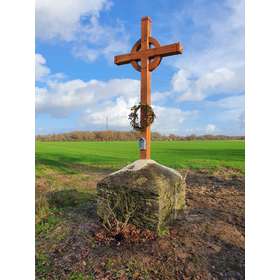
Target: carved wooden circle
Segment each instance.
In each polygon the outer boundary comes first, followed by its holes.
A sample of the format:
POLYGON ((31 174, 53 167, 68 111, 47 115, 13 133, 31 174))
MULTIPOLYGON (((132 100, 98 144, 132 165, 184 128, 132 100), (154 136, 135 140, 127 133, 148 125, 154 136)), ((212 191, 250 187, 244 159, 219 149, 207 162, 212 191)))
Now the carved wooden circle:
MULTIPOLYGON (((156 56, 156 57, 150 59, 149 67, 149 71, 152 71, 159 66, 160 63, 162 58, 160 56, 156 56)), ((141 39, 139 39, 134 45, 131 51, 131 53, 137 52, 140 51, 141 47, 141 39)), ((154 38, 153 37, 149 37, 149 43, 150 47, 153 46, 156 48, 161 46, 160 45, 159 42, 154 38)), ((135 69, 140 72, 141 72, 141 66, 139 63, 139 61, 132 61, 131 63, 134 68, 135 69)))

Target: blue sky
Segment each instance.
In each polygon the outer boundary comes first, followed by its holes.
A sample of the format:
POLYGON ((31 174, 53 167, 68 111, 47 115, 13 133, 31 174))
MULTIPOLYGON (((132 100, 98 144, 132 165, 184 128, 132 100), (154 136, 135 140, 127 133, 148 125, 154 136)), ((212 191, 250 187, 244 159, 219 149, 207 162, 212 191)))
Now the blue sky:
POLYGON ((110 129, 121 130, 130 130, 127 116, 132 106, 139 102, 139 73, 130 65, 115 66, 113 62, 114 55, 129 52, 134 43, 140 36, 140 21, 142 16, 150 16, 152 20, 152 36, 158 39, 161 45, 168 44, 180 41, 184 48, 184 54, 165 58, 157 69, 152 72, 152 102, 157 118, 152 127, 153 131, 158 131, 165 134, 173 133, 181 135, 198 134, 213 134, 244 135, 244 2, 239 0, 211 0, 175 1, 155 0, 151 1, 103 0, 73 0, 70 5, 68 0, 36 0, 36 134, 56 133, 75 130, 106 130, 106 118, 110 129))

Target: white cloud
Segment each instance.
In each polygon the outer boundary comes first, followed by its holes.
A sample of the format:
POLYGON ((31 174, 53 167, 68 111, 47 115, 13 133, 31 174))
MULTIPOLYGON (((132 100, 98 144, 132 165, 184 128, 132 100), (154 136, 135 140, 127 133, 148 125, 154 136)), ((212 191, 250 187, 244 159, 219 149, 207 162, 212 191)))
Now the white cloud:
POLYGON ((126 99, 123 97, 118 97, 115 102, 110 101, 110 102, 101 105, 95 106, 91 109, 87 110, 83 118, 86 124, 92 126, 98 126, 105 127, 106 122, 108 122, 108 127, 116 129, 129 129, 129 123, 128 116, 130 112, 130 108, 137 102, 137 98, 130 98, 126 99))
MULTIPOLYGON (((130 98, 118 97, 115 101, 111 101, 98 107, 96 106, 92 109, 87 110, 83 117, 83 121, 89 126, 94 127, 98 127, 105 128, 107 120, 109 128, 129 130, 130 128, 129 123, 128 116, 130 112, 130 108, 137 103, 138 103, 137 98, 130 98)), ((197 111, 182 111, 181 109, 169 107, 157 106, 153 106, 156 116, 156 118, 152 126, 152 130, 167 134, 168 133, 177 133, 181 132, 181 128, 184 127, 184 122, 193 116, 197 115, 197 111)))
POLYGON ((46 88, 36 88, 36 98, 35 96, 36 104, 36 112, 46 112, 52 115, 59 116, 67 116, 71 111, 71 110, 79 108, 93 102, 94 95, 90 91, 86 91, 86 83, 80 80, 74 80, 67 82, 63 83, 55 82, 49 82, 48 87, 46 88))
POLYGON ((189 73, 184 69, 181 69, 173 75, 171 83, 172 85, 173 90, 177 92, 181 92, 186 90, 190 85, 190 80, 188 80, 189 73))
POLYGON ((154 131, 158 131, 162 133, 178 133, 180 134, 184 130, 186 126, 185 122, 192 118, 197 116, 198 115, 198 111, 194 110, 189 111, 185 111, 178 108, 173 107, 155 106, 157 105, 153 106, 156 116, 156 118, 153 125, 153 129, 154 131))
POLYGON ((40 54, 36 54, 35 57, 35 80, 38 81, 39 81, 45 77, 50 73, 50 69, 46 66, 46 61, 44 57, 40 54))
POLYGON ((58 0, 60 1, 52 0, 36 0, 36 36, 41 39, 46 40, 57 38, 66 41, 70 41, 74 39, 77 35, 81 28, 81 18, 86 17, 96 19, 101 11, 110 7, 110 1, 104 0, 58 0))
POLYGON ((228 0, 219 4, 212 2, 206 5, 196 2, 186 5, 185 9, 182 9, 175 19, 174 27, 174 31, 186 49, 184 55, 177 58, 175 65, 179 70, 173 75, 172 82, 172 89, 178 93, 178 99, 181 101, 201 101, 210 95, 221 93, 225 93, 232 94, 244 92, 244 0, 228 0), (177 31, 186 19, 193 24, 192 29, 196 31, 191 33, 186 40, 181 34, 177 31))
POLYGON ((237 96, 231 96, 214 101, 204 101, 204 109, 208 112, 212 112, 212 121, 218 124, 220 132, 226 134, 230 135, 234 134, 236 135, 240 135, 244 134, 244 126, 245 124, 244 119, 245 105, 244 94, 237 96))
POLYGON ((232 82, 234 81, 235 73, 232 71, 226 68, 218 68, 220 69, 216 69, 212 72, 207 73, 203 76, 197 81, 197 86, 198 88, 203 90, 214 89, 220 88, 220 90, 231 90, 232 86, 232 82))
POLYGON ((159 104, 163 102, 164 103, 168 98, 172 98, 172 96, 173 92, 171 91, 166 91, 162 92, 160 91, 156 91, 152 93, 152 102, 155 103, 159 104))
POLYGON ((216 101, 209 101, 205 102, 205 107, 213 109, 216 112, 217 118, 219 122, 230 123, 237 123, 241 126, 239 127, 244 127, 244 120, 245 102, 244 95, 241 95, 237 96, 232 96, 220 99, 216 101))
MULTIPOLYGON (((128 117, 131 107, 139 102, 140 90, 140 84, 138 80, 126 79, 114 79, 106 81, 101 81, 95 80, 85 81, 77 79, 76 80, 64 81, 49 79, 46 82, 44 87, 36 87, 36 112, 41 113, 48 114, 53 117, 58 118, 64 118, 75 112, 80 115, 81 126, 89 128, 102 129, 106 126, 107 120, 110 129, 130 129, 128 117)), ((162 106, 157 105, 157 101, 155 101, 153 107, 157 117, 153 125, 153 130, 165 133, 180 133, 185 126, 185 121, 197 115, 198 111, 184 111, 178 108, 162 106)), ((158 92, 155 95, 160 101, 168 96, 170 92, 158 92)))
POLYGON ((185 73, 185 70, 179 70, 174 76, 172 80, 172 86, 174 91, 179 91, 182 93, 179 97, 179 101, 200 101, 206 98, 207 96, 221 93, 231 93, 235 91, 239 92, 243 89, 239 87, 239 79, 236 75, 236 73, 226 68, 221 68, 202 74, 199 78, 195 79, 191 79, 190 74, 185 73))
POLYGON ((108 0, 73 0, 69 2, 68 0, 36 0, 36 37, 41 40, 46 41, 59 41, 70 42, 72 46, 72 53, 73 55, 86 61, 92 62, 102 55, 111 60, 113 55, 119 52, 127 51, 129 38, 122 23, 117 20, 113 26, 100 25, 100 13, 107 10, 112 6, 112 2, 108 0))
POLYGON ((82 58, 80 59, 84 60, 88 62, 92 62, 95 61, 98 57, 99 52, 95 49, 88 48, 87 46, 75 46, 72 51, 72 53, 78 58, 82 58))
POLYGON ((51 80, 47 82, 46 86, 41 88, 39 87, 36 88, 36 112, 41 113, 47 113, 53 116, 58 116, 65 117, 75 110, 83 108, 90 108, 96 104, 101 105, 102 101, 106 103, 110 99, 120 96, 127 98, 135 97, 139 95, 139 81, 130 79, 113 79, 106 82, 94 80, 91 80, 87 82, 80 80, 72 80, 65 82, 51 80))
POLYGON ((76 41, 72 51, 73 55, 86 61, 91 62, 97 59, 101 55, 105 57, 108 61, 113 62, 112 57, 116 54, 123 52, 127 52, 129 49, 129 37, 122 23, 118 21, 116 23, 113 27, 100 25, 97 19, 93 19, 95 20, 91 20, 91 25, 82 27, 79 33, 79 37, 76 41))
MULTIPOLYGON (((109 61, 113 61, 112 58, 115 54, 119 54, 124 52, 128 52, 130 49, 129 44, 129 40, 127 34, 125 37, 125 32, 123 27, 120 27, 120 28, 117 35, 113 32, 109 33, 106 34, 111 34, 111 35, 108 39, 108 43, 101 52, 107 59, 109 61), (118 34, 120 34, 123 39, 118 39, 118 34)), ((105 33, 108 31, 104 30, 105 33)))
POLYGON ((207 134, 211 134, 215 132, 216 130, 216 125, 212 124, 208 124, 206 127, 205 131, 207 134))
POLYGON ((211 101, 207 103, 214 106, 217 108, 225 109, 229 109, 231 110, 233 109, 244 110, 245 104, 245 100, 244 95, 241 95, 237 96, 232 96, 217 100, 218 101, 211 101))

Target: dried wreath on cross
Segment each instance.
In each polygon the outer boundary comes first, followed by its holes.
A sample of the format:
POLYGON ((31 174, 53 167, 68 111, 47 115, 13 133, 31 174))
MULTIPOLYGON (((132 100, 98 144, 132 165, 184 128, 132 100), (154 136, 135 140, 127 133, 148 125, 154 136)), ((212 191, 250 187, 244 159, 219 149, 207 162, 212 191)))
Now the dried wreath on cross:
POLYGON ((142 131, 147 127, 151 125, 156 117, 156 116, 151 106, 146 104, 143 104, 139 103, 138 105, 134 105, 131 109, 131 112, 128 117, 130 121, 130 126, 131 124, 132 128, 138 131, 142 131), (141 115, 141 117, 138 116, 141 115), (139 112, 140 109, 140 114, 139 112))

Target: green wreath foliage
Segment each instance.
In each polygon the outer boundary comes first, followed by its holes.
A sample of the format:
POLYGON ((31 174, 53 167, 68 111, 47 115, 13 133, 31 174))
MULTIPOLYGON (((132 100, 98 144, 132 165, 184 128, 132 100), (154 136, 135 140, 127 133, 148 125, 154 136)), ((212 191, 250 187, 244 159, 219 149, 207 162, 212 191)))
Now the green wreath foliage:
POLYGON ((143 104, 139 103, 138 105, 134 105, 131 109, 131 112, 128 117, 130 121, 130 124, 134 130, 141 131, 142 131, 147 127, 151 125, 156 117, 156 116, 151 106, 146 104, 143 104), (140 114, 141 116, 141 112, 142 112, 145 117, 141 119, 139 116, 140 114), (138 114, 139 109, 140 111, 138 114))

